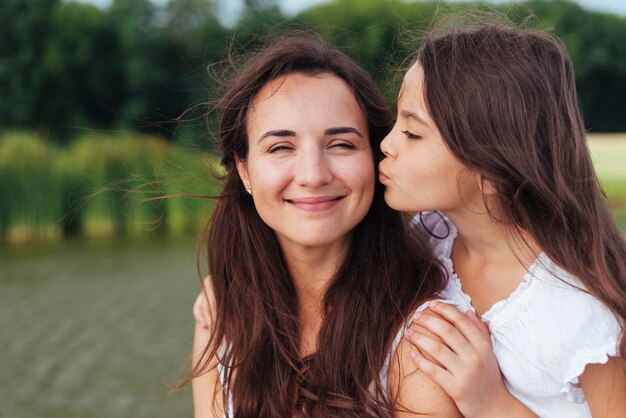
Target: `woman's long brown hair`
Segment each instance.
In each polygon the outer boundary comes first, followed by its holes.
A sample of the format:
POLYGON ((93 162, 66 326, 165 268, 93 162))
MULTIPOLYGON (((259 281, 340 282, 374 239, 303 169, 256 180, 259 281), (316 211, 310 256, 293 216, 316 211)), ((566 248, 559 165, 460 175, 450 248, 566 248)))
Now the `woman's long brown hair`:
POLYGON ((330 74, 341 78, 351 87, 360 106, 367 116, 369 140, 374 154, 373 172, 382 156, 378 145, 391 127, 391 119, 385 102, 369 75, 343 53, 327 47, 315 36, 300 36, 284 38, 258 54, 234 80, 221 100, 218 144, 223 154, 224 184, 205 238, 208 261, 216 304, 216 317, 211 330, 211 341, 184 383, 209 371, 209 360, 216 357, 226 368, 225 378, 232 395, 235 417, 377 417, 392 416, 392 407, 379 375, 396 334, 404 320, 421 301, 437 293, 443 287, 443 277, 424 241, 410 234, 402 217, 384 204, 382 185, 376 184, 373 203, 368 213, 355 229, 348 255, 324 294, 323 315, 316 353, 306 358, 299 356, 300 334, 296 293, 275 234, 260 218, 237 173, 234 157, 247 155, 246 113, 255 95, 268 82, 291 73, 330 74))
POLYGON ((626 338, 624 334, 626 319, 626 243, 613 218, 594 170, 588 149, 576 91, 573 65, 562 43, 554 37, 545 33, 498 24, 487 24, 476 28, 453 27, 443 36, 429 35, 416 57, 425 73, 424 87, 427 106, 449 149, 463 164, 481 174, 484 180, 495 186, 503 214, 498 219, 529 233, 551 260, 579 279, 586 289, 606 305, 621 322, 622 330, 619 346, 619 353, 626 367, 626 338))

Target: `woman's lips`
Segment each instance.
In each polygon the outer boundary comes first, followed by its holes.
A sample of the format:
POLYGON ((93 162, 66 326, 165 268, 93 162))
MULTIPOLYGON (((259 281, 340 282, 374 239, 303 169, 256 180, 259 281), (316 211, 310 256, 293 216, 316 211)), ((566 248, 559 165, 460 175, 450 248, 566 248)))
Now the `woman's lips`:
POLYGON ((322 196, 320 197, 309 197, 290 199, 285 199, 288 203, 301 210, 309 212, 319 212, 327 210, 335 206, 339 201, 346 196, 322 196))

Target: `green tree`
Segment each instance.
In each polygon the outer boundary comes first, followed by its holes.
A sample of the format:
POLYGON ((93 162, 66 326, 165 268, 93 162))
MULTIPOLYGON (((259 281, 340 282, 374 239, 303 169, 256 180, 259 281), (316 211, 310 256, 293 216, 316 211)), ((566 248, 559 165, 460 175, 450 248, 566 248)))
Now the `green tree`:
POLYGON ((1 31, 2 46, 0 50, 0 83, 3 93, 0 103, 0 125, 7 127, 36 128, 47 137, 49 130, 54 138, 66 138, 67 127, 99 127, 108 125, 116 116, 110 109, 116 108, 120 99, 118 90, 109 88, 117 84, 120 75, 116 68, 115 58, 118 53, 115 36, 104 13, 96 7, 89 5, 48 0, 33 2, 9 0, 3 4, 1 31))
MULTIPOLYGON (((37 91, 36 102, 37 122, 52 128, 99 127, 109 126, 118 116, 112 109, 117 109, 122 98, 122 91, 115 88, 122 81, 118 58, 119 52, 119 45, 105 13, 94 6, 76 3, 59 3, 50 17, 51 23, 49 36, 40 64, 41 89, 37 91)), ((62 129, 63 137, 67 137, 66 129, 62 129)))
POLYGON ((35 110, 37 103, 37 91, 41 89, 40 62, 46 47, 46 41, 50 32, 51 23, 49 17, 60 0, 43 0, 36 2, 31 2, 19 0, 3 0, 0 4, 0 92, 0 126, 27 127, 34 126, 35 110))
POLYGON ((394 99, 401 79, 401 75, 409 59, 413 56, 419 47, 419 37, 428 26, 435 11, 434 3, 407 3, 397 0, 336 0, 335 2, 318 6, 304 12, 297 19, 309 22, 333 45, 337 46, 362 65, 377 81, 390 100, 394 99))
POLYGON ((534 0, 528 3, 529 7, 536 12, 543 26, 551 25, 564 42, 573 61, 576 73, 577 85, 587 126, 593 131, 626 131, 626 71, 626 19, 612 15, 587 11, 570 1, 558 0, 551 2, 534 0))

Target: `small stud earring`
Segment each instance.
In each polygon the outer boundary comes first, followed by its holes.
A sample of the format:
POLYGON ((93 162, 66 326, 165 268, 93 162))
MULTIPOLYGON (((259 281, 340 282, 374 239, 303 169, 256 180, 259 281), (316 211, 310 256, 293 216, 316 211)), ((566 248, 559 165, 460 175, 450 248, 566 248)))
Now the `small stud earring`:
POLYGON ((248 187, 245 191, 250 195, 252 195, 252 190, 249 188, 248 187))

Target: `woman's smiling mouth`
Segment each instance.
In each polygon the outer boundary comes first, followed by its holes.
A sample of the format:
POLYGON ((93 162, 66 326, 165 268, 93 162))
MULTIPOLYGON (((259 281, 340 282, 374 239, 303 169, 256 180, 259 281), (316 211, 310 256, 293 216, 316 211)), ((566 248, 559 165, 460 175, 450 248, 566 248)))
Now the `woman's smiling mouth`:
POLYGON ((299 198, 291 199, 285 199, 286 202, 292 205, 298 209, 308 212, 320 212, 325 211, 335 206, 339 201, 345 197, 344 195, 330 195, 332 196, 308 197, 299 198))

